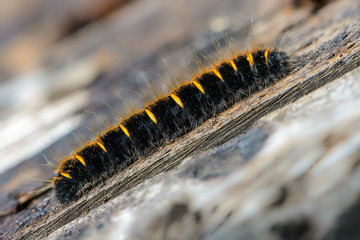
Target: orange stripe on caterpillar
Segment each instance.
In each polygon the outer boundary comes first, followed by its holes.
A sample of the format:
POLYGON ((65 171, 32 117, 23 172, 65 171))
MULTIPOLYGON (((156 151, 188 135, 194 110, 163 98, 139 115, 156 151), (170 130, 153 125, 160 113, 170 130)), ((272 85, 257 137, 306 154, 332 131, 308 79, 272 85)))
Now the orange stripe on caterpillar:
POLYGON ((72 179, 72 178, 69 173, 63 173, 65 172, 59 174, 62 175, 64 177, 69 178, 67 179, 72 179))
POLYGON ((236 70, 237 72, 237 68, 233 60, 231 60, 230 63, 231 65, 235 72, 236 70))
POLYGON ((170 97, 182 108, 184 108, 184 105, 180 98, 176 95, 172 93, 171 95, 170 93, 170 97))
POLYGON ((106 152, 107 152, 106 148, 105 147, 100 141, 96 141, 96 144, 106 152))
POLYGON ((122 124, 120 124, 120 127, 125 134, 131 139, 130 134, 127 128, 122 124))
POLYGON ((267 65, 268 65, 268 60, 269 50, 266 50, 264 53, 265 60, 267 65))
POLYGON ((194 80, 190 82, 192 82, 204 95, 205 93, 205 91, 201 84, 194 80))
POLYGON ((82 157, 76 154, 74 157, 76 159, 80 162, 85 166, 86 166, 85 161, 82 157))
POLYGON ((253 58, 252 53, 248 53, 247 56, 247 58, 246 58, 250 65, 252 67, 254 63, 254 59, 253 58))
POLYGON ((157 120, 155 116, 149 109, 145 108, 145 111, 146 113, 152 121, 156 124, 157 124, 157 120))
POLYGON ((220 78, 223 83, 224 81, 224 80, 219 71, 215 69, 213 69, 213 71, 218 78, 220 78))

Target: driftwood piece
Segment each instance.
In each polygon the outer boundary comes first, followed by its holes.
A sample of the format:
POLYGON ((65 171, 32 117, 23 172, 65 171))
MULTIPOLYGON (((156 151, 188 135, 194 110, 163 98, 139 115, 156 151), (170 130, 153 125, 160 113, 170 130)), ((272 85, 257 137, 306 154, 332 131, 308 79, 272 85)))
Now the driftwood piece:
MULTIPOLYGON (((311 123, 306 122, 296 127, 310 128, 302 134, 300 130, 294 140, 287 143, 276 145, 272 148, 269 144, 278 142, 279 135, 286 137, 287 128, 276 133, 276 129, 285 124, 279 120, 276 127, 271 122, 276 122, 276 116, 281 116, 281 111, 274 111, 288 104, 336 79, 360 65, 360 23, 359 18, 360 6, 357 1, 344 0, 331 3, 314 12, 308 9, 295 9, 289 4, 274 3, 281 7, 274 9, 266 5, 257 12, 253 27, 264 34, 274 24, 274 31, 278 33, 284 32, 286 26, 289 34, 300 34, 299 38, 286 49, 298 58, 304 60, 304 64, 294 74, 231 108, 175 142, 167 145, 147 158, 138 161, 128 169, 120 173, 73 204, 66 206, 59 205, 50 193, 32 202, 22 200, 27 203, 17 210, 10 207, 4 210, 2 216, 2 238, 37 239, 47 237, 80 237, 85 229, 92 229, 87 237, 100 236, 103 232, 97 232, 96 227, 99 222, 106 222, 101 214, 105 214, 108 219, 112 217, 110 209, 124 212, 131 211, 133 221, 142 220, 142 224, 129 222, 122 233, 125 237, 144 238, 199 238, 204 237, 215 238, 229 234, 228 238, 259 239, 269 237, 287 239, 293 235, 295 239, 331 237, 342 232, 338 228, 339 224, 332 228, 331 223, 355 201, 353 196, 360 190, 357 185, 352 188, 353 192, 345 198, 347 202, 334 209, 332 217, 328 222, 321 220, 322 204, 329 208, 349 189, 339 187, 327 195, 319 195, 319 201, 307 200, 302 191, 315 191, 302 181, 313 181, 314 185, 321 184, 321 177, 326 177, 328 172, 318 170, 319 175, 306 177, 307 169, 302 172, 305 176, 299 175, 299 179, 285 176, 288 169, 297 165, 292 162, 306 159, 297 160, 295 154, 290 158, 291 154, 286 149, 296 151, 309 149, 312 143, 320 149, 325 141, 327 151, 335 151, 332 147, 348 141, 357 146, 359 114, 354 113, 338 118, 330 119, 331 114, 319 114, 318 120, 325 121, 329 118, 329 123, 318 129, 311 129, 311 123), (258 120, 272 112, 269 123, 263 124, 259 131, 253 131, 224 147, 216 148, 212 151, 198 154, 227 142, 245 132, 258 120), (245 143, 246 135, 257 140, 241 150, 241 154, 233 153, 237 146, 245 143), (145 194, 148 187, 149 195, 156 193, 164 200, 164 205, 151 204, 151 198, 145 194), (170 194, 153 191, 150 183, 158 184, 164 191, 169 190, 170 194), (194 178, 201 178, 203 183, 192 189, 190 187, 194 178), (245 211, 253 200, 253 215, 245 211), (193 156, 175 170, 171 170, 189 156, 193 156), (261 147, 267 136, 270 136, 265 149, 261 147), (173 190, 165 184, 175 182, 173 190), (336 200, 324 201, 328 195, 336 200), (305 144, 309 137, 316 140, 305 144), (219 165, 222 156, 226 163, 219 165), (307 212, 301 210, 310 204, 307 212), (144 206, 155 209, 145 211, 144 206), (147 197, 141 201, 141 194, 147 197), (260 150, 259 156, 253 156, 260 150), (207 160, 215 155, 212 161, 207 160), (186 191, 187 186, 192 190, 186 191), (318 206, 319 211, 313 210, 318 206), (210 167, 220 169, 216 171, 210 167), (244 192, 237 192, 239 188, 244 192), (140 210, 136 211, 138 205, 140 210)), ((353 164, 354 170, 347 179, 346 171, 339 173, 344 182, 350 184, 358 179, 356 165, 359 154, 353 147, 351 156, 343 157, 345 166, 353 164)), ((71 43, 77 46, 86 35, 62 45, 61 49, 71 49, 71 43)), ((242 37, 246 24, 232 29, 232 35, 242 37)), ((111 234, 115 234, 117 225, 111 225, 104 229, 111 234)), ((315 159, 310 165, 315 167, 323 161, 315 159)), ((245 9, 238 11, 245 12, 247 8, 252 9, 253 5, 244 3, 245 9)), ((360 76, 358 70, 352 78, 356 88, 356 77, 360 76)), ((8 205, 19 206, 19 202, 14 200, 8 205)), ((354 110, 359 106, 355 103, 349 107, 354 110)), ((62 61, 63 55, 58 55, 56 61, 62 61)), ((120 71, 114 75, 121 76, 127 75, 120 71)), ((268 1, 254 1, 259 5, 268 1)), ((123 214, 119 225, 125 221, 123 214)), ((300 106, 306 107, 306 101, 300 106)), ((209 4, 208 8, 216 6, 209 4)))

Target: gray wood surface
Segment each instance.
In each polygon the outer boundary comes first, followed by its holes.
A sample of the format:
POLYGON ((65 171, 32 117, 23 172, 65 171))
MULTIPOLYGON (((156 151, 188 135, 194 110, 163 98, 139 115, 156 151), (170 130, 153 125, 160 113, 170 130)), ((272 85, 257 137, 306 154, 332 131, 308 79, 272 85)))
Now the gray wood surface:
MULTIPOLYGON (((270 136, 287 123, 277 120, 283 107, 337 79, 360 65, 360 23, 359 19, 360 5, 356 0, 333 1, 316 10, 311 4, 296 7, 289 1, 223 1, 221 5, 216 1, 159 1, 140 0, 125 2, 112 11, 93 3, 95 9, 101 9, 86 18, 89 24, 75 32, 70 31, 69 23, 56 15, 46 15, 54 7, 44 8, 43 21, 28 23, 24 20, 35 19, 41 4, 33 6, 34 15, 23 19, 23 31, 16 34, 12 30, 8 35, 11 40, 3 39, 2 52, 10 44, 15 48, 39 50, 18 62, 15 50, 2 58, 6 69, 2 70, 3 80, 0 90, 7 91, 17 83, 26 89, 15 89, 22 94, 30 86, 40 86, 37 90, 28 89, 33 94, 31 103, 19 98, 17 102, 8 96, 1 110, 7 116, 1 122, 5 128, 9 118, 25 111, 17 110, 27 108, 35 123, 41 114, 52 114, 53 119, 29 132, 21 131, 17 133, 22 141, 16 141, 7 149, 13 153, 17 149, 25 153, 17 157, 19 164, 0 174, 1 237, 5 239, 39 239, 50 235, 52 239, 63 238, 90 238, 103 233, 95 227, 113 214, 103 206, 120 211, 132 211, 134 219, 143 221, 143 225, 137 231, 133 230, 139 223, 130 226, 123 233, 125 237, 145 239, 150 236, 154 238, 183 239, 206 237, 216 239, 227 232, 229 238, 258 239, 289 239, 281 235, 292 229, 307 229, 296 235, 294 239, 331 237, 341 232, 322 221, 309 214, 302 219, 297 217, 305 215, 299 210, 289 214, 286 209, 272 214, 264 208, 251 220, 264 219, 246 230, 246 222, 242 222, 241 211, 233 211, 232 222, 227 225, 226 216, 206 214, 210 207, 221 206, 222 202, 240 201, 242 195, 231 192, 233 171, 241 171, 244 164, 250 161, 245 167, 256 168, 251 163, 267 166, 266 171, 281 176, 282 168, 272 167, 261 155, 262 148, 253 143, 246 148, 260 153, 258 158, 226 155, 232 147, 216 147, 242 135, 255 125, 261 124, 260 133, 250 131, 250 136, 270 136), (216 32, 216 22, 230 36, 239 41, 246 41, 250 31, 254 31, 258 40, 270 36, 297 36, 287 45, 285 50, 303 62, 296 72, 272 86, 239 103, 180 139, 163 147, 146 158, 139 160, 129 168, 110 179, 70 206, 61 206, 55 200, 52 190, 41 195, 30 195, 33 191, 18 190, 24 187, 23 173, 30 173, 30 178, 49 178, 49 172, 41 172, 38 165, 46 162, 41 151, 52 151, 46 148, 33 152, 26 152, 26 145, 34 141, 34 137, 51 131, 68 121, 70 126, 50 141, 49 146, 68 151, 64 144, 64 136, 72 132, 72 127, 79 127, 82 134, 91 136, 86 129, 99 123, 97 117, 90 116, 87 122, 77 120, 78 116, 91 106, 100 118, 108 109, 106 105, 116 108, 123 108, 118 96, 109 93, 115 88, 123 95, 131 89, 138 91, 145 87, 138 69, 143 69, 152 84, 161 84, 162 79, 157 75, 166 75, 161 58, 166 60, 174 73, 181 72, 194 62, 184 66, 179 59, 189 59, 185 50, 191 48, 196 52, 212 54, 216 51, 212 39, 224 44, 223 32, 216 32), (198 176, 203 176, 202 191, 178 202, 166 193, 157 193, 164 198, 168 198, 171 204, 161 210, 150 204, 151 198, 146 197, 143 201, 137 195, 151 188, 151 182, 165 185, 174 181, 185 190, 190 177, 189 171, 198 176), (220 159, 201 166, 201 160, 211 155, 214 148, 231 160, 223 166, 223 177, 214 184, 213 178, 201 173, 201 169, 212 166, 222 168, 218 166, 220 159), (197 212, 201 212, 203 222, 180 234, 188 221, 172 221, 172 211, 193 212, 189 215, 197 220, 197 212), (215 189, 219 195, 209 194, 214 198, 202 207, 194 205, 202 203, 201 194, 208 195, 206 189, 215 189), (294 227, 275 223, 275 219, 286 219, 294 216, 294 227), (146 217, 132 209, 142 204, 155 211, 146 210, 146 217), (19 76, 39 77, 35 82, 19 76), (216 220, 226 222, 221 227, 217 227, 216 220), (43 27, 46 19, 52 27, 43 27), (49 112, 44 110, 53 108, 58 111, 49 112), (229 188, 216 188, 222 184, 229 188), (242 233, 231 226, 238 226, 242 233), (185 164, 192 161, 199 164, 185 164), (31 45, 21 45, 22 41, 31 45)), ((313 125, 313 137, 326 131, 340 137, 342 133, 331 129, 337 124, 355 121, 359 115, 348 116, 335 120, 324 113, 318 119, 329 120, 328 128, 320 129, 313 125)), ((289 195, 299 193, 292 185, 284 191, 281 185, 287 182, 285 174, 272 184, 280 192, 278 201, 274 200, 271 204, 281 206, 282 194, 289 195)), ((352 196, 360 189, 354 187, 354 192, 343 198, 350 203, 336 207, 331 219, 336 219, 354 200, 352 196)), ((248 190, 267 180, 258 178, 259 171, 249 171, 248 190)), ((283 153, 279 159, 290 166, 292 162, 291 152, 274 148, 273 157, 277 156, 276 150, 283 153)), ((300 135, 299 140, 288 147, 295 150, 297 145, 306 138, 300 135)), ((81 9, 84 5, 69 7, 64 2, 63 11, 70 9, 81 9)), ((354 132, 345 139, 357 136, 359 126, 354 123, 354 132)), ((305 195, 299 195, 299 201, 311 206, 312 202, 306 202, 305 195)), ((353 175, 349 175, 348 181, 359 178, 356 170, 353 175)), ((107 230, 110 234, 118 226, 109 224, 107 230)), ((359 75, 358 71, 351 77, 355 85, 359 75)), ((355 157, 343 158, 353 162, 360 155, 355 152, 355 157)), ((344 193, 336 189, 331 193, 335 196, 344 193)), ((324 104, 317 107, 314 112, 322 112, 324 104)), ((298 114, 298 118, 305 121, 307 115, 298 114)), ((268 137, 262 137, 256 143, 261 144, 268 137)), ((307 108, 306 100, 299 108, 307 108)), ((313 206, 320 206, 322 201, 315 202, 313 206)), ((345 170, 341 176, 347 181, 345 170)), ((334 110, 340 106, 334 101, 334 110)), ((182 196, 181 188, 175 193, 182 196)), ((348 133, 349 129, 343 126, 343 131, 348 133)), ((10 159, 15 162, 15 158, 11 153, 10 159)), ((8 156, 5 148, 3 156, 8 156)), ((359 93, 354 89, 354 96, 359 93)), ((294 123, 301 125, 301 120, 294 123)))

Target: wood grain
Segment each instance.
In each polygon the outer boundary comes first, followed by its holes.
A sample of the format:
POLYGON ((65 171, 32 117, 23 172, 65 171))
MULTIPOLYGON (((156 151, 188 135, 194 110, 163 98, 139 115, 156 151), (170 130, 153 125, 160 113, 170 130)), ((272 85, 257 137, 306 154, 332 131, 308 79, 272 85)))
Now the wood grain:
MULTIPOLYGON (((108 201, 154 176, 174 168, 187 157, 212 148, 226 142, 244 132, 260 118, 290 103, 347 73, 360 65, 360 31, 359 12, 360 6, 357 1, 344 0, 332 3, 314 13, 301 9, 292 9, 290 5, 277 10, 273 13, 272 8, 264 15, 273 22, 279 21, 291 22, 291 25, 279 27, 279 32, 290 32, 295 35, 300 33, 300 36, 287 50, 297 58, 305 62, 297 71, 285 79, 242 102, 236 104, 230 109, 205 123, 197 129, 173 143, 168 144, 145 159, 141 159, 128 169, 118 174, 102 185, 95 189, 75 203, 68 206, 60 206, 51 195, 43 196, 36 204, 13 215, 6 214, 2 216, 2 239, 14 238, 19 239, 39 239, 45 237, 66 224, 100 206, 108 201), (303 18, 299 23, 294 20, 299 18, 295 11, 306 11, 303 18), (15 219, 19 219, 17 223, 11 222, 15 219), (290 10, 294 14, 287 14, 290 10)), ((269 23, 262 22, 260 16, 258 21, 253 23, 255 28, 270 28, 269 23)), ((244 31, 240 26, 240 30, 231 33, 235 36, 244 31)), ((252 5, 246 5, 251 9, 252 5)))

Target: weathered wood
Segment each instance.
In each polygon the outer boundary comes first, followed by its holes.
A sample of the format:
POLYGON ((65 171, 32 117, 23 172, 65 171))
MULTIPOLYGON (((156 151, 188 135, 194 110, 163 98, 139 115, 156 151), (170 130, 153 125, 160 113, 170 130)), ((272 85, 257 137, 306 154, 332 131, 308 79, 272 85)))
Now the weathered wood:
MULTIPOLYGON (((304 14, 301 22, 296 22, 299 18, 298 14, 289 15, 287 11, 305 11, 301 9, 296 10, 287 5, 274 11, 270 6, 268 10, 262 9, 265 13, 265 19, 270 19, 270 23, 262 22, 261 18, 253 23, 254 28, 272 28, 269 24, 279 21, 292 23, 287 27, 290 34, 302 34, 287 50, 300 59, 305 60, 304 65, 293 74, 287 78, 242 102, 238 103, 232 108, 207 122, 197 129, 173 143, 169 144, 145 159, 141 159, 128 169, 118 174, 99 188, 95 189, 75 203, 69 206, 60 206, 54 200, 53 195, 48 198, 43 197, 36 205, 13 216, 4 215, 3 238, 36 239, 45 237, 66 224, 98 207, 148 179, 174 168, 187 157, 212 148, 226 142, 244 132, 260 118, 290 103, 347 73, 360 65, 360 41, 359 2, 350 0, 332 3, 321 9, 312 16, 309 11, 304 14), (19 219, 17 223, 11 223, 10 219, 19 219)), ((242 33, 246 26, 242 26, 232 33, 235 37, 242 33)), ((286 24, 277 27, 279 32, 285 31, 286 24)))

